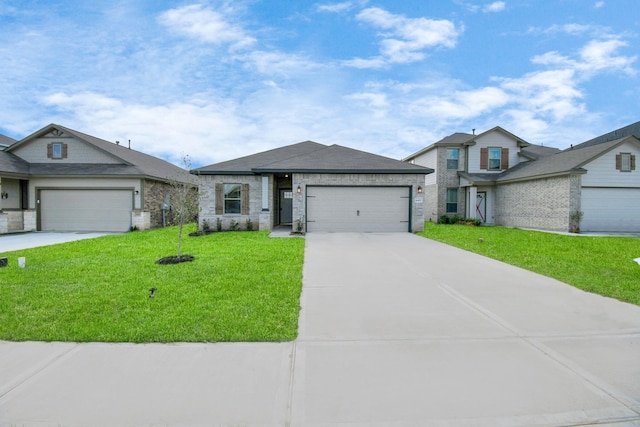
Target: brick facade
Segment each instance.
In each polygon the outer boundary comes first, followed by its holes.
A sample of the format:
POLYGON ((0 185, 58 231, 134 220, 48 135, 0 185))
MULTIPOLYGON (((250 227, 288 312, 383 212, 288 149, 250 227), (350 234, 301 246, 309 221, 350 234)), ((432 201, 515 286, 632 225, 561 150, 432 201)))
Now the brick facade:
POLYGON ((437 185, 436 189, 437 193, 437 208, 435 217, 432 221, 436 221, 443 215, 455 216, 453 215, 465 216, 466 208, 466 200, 464 188, 460 188, 460 179, 457 172, 465 169, 466 148, 459 148, 459 163, 457 169, 447 169, 447 147, 438 147, 437 164, 436 172, 437 176, 437 185), (446 213, 447 193, 448 188, 458 188, 458 200, 457 213, 446 213))
MULTIPOLYGON (((211 228, 215 229, 218 218, 224 231, 230 229, 233 221, 239 224, 240 229, 246 229, 247 220, 251 221, 254 229, 271 229, 276 221, 274 186, 273 176, 269 176, 269 211, 262 211, 262 177, 257 175, 201 175, 200 180, 200 206, 199 225, 201 229, 206 221, 211 228), (236 183, 249 185, 249 215, 231 214, 216 215, 215 183, 236 183)), ((367 186, 407 186, 412 187, 414 196, 412 200, 412 231, 424 230, 424 196, 416 194, 418 186, 424 186, 424 175, 420 174, 307 174, 293 173, 291 178, 293 197, 293 221, 292 228, 296 228, 298 220, 305 221, 306 201, 306 185, 367 186), (296 190, 299 185, 301 189, 300 194, 296 190)))
MULTIPOLYGON (((212 229, 216 229, 218 220, 220 221, 223 230, 230 230, 235 222, 239 228, 243 230, 247 229, 247 221, 251 221, 252 226, 254 230, 263 229, 267 222, 263 217, 261 222, 262 204, 262 178, 258 175, 200 175, 199 196, 200 209, 199 218, 199 228, 202 229, 205 223, 212 229), (221 183, 248 184, 250 193, 249 198, 249 215, 233 214, 216 214, 216 210, 215 189, 216 183, 221 183)), ((271 220, 267 229, 271 229, 273 222, 271 220)), ((270 194, 272 194, 272 187, 270 184, 270 194)), ((270 207, 270 212, 274 210, 270 207)))
POLYGON ((567 232, 570 228, 570 214, 580 209, 580 198, 581 178, 580 174, 501 184, 496 187, 495 221, 497 225, 539 229, 554 231, 567 232))

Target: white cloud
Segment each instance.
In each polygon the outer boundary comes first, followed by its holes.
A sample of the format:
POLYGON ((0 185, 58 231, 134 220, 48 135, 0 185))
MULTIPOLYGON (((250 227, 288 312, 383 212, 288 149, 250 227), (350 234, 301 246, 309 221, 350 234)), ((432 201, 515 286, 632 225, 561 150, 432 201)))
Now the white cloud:
POLYGON ((500 12, 504 10, 507 4, 503 1, 495 1, 495 2, 488 4, 483 7, 483 11, 487 13, 491 13, 500 12))
POLYGON ((355 18, 358 20, 383 30, 379 35, 382 39, 380 43, 381 56, 369 60, 355 59, 345 64, 360 68, 364 68, 368 66, 372 68, 379 68, 382 60, 391 63, 406 63, 419 61, 425 58, 424 50, 428 48, 444 47, 449 48, 455 47, 458 37, 463 30, 456 28, 455 24, 448 20, 435 20, 424 18, 408 18, 401 15, 395 15, 381 8, 373 7, 362 10, 355 18))
POLYGON ((255 39, 247 34, 240 25, 230 23, 228 18, 222 10, 222 12, 207 8, 200 4, 195 4, 168 10, 159 16, 159 22, 176 32, 198 39, 205 42, 218 45, 223 44, 229 44, 236 48, 249 46, 255 43, 255 39))
POLYGON ((605 2, 603 1, 598 1, 594 4, 594 8, 600 8, 604 6, 605 4, 605 2))
POLYGON ((342 12, 348 11, 354 8, 356 6, 350 1, 339 3, 335 3, 319 5, 317 6, 317 10, 321 12, 341 13, 342 12))

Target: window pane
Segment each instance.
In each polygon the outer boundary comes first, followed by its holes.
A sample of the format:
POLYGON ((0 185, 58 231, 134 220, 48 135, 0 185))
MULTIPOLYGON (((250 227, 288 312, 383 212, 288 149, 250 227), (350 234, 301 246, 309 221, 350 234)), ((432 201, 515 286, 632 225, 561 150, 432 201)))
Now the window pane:
POLYGON ((62 158, 62 144, 56 143, 52 145, 52 157, 55 158, 62 158))
POLYGON ((446 212, 449 213, 457 213, 457 203, 447 203, 446 206, 446 212))
POLYGON ((225 204, 224 213, 227 214, 237 214, 241 213, 241 201, 239 200, 225 200, 225 204))
POLYGON ((241 184, 225 184, 224 190, 225 192, 225 199, 240 199, 241 197, 241 184))
POLYGON ((459 161, 458 163, 459 155, 459 149, 453 149, 449 148, 448 150, 447 148, 447 169, 458 169, 459 161))
POLYGON ((631 171, 631 154, 627 153, 623 153, 622 155, 621 153, 621 170, 624 171, 631 171))
POLYGON ((447 203, 457 203, 458 199, 458 190, 455 188, 449 188, 451 189, 447 189, 447 203))
POLYGON ((489 162, 488 163, 488 169, 491 170, 500 170, 501 168, 501 148, 489 148, 488 153, 489 162))

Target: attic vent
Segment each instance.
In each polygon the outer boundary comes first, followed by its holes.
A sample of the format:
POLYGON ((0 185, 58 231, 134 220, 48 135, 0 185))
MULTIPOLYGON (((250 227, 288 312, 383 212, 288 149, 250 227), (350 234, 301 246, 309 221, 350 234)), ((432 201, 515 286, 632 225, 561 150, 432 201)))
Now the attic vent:
POLYGON ((116 145, 119 145, 120 143, 117 139, 115 142, 116 145))

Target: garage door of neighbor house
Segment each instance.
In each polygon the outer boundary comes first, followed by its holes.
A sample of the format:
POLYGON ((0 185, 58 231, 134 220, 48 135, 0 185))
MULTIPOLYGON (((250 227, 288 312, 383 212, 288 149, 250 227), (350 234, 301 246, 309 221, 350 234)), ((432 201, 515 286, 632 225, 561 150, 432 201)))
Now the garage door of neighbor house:
POLYGON ((583 219, 581 225, 581 231, 620 232, 640 232, 640 189, 634 188, 582 188, 582 196, 581 209, 584 213, 583 219))
POLYGON ((339 187, 307 186, 307 231, 340 232, 408 232, 410 216, 410 187, 339 187))
POLYGON ((133 200, 132 190, 74 189, 49 189, 40 191, 39 195, 40 229, 44 231, 106 231, 119 232, 128 231, 131 226, 131 216, 133 200))

